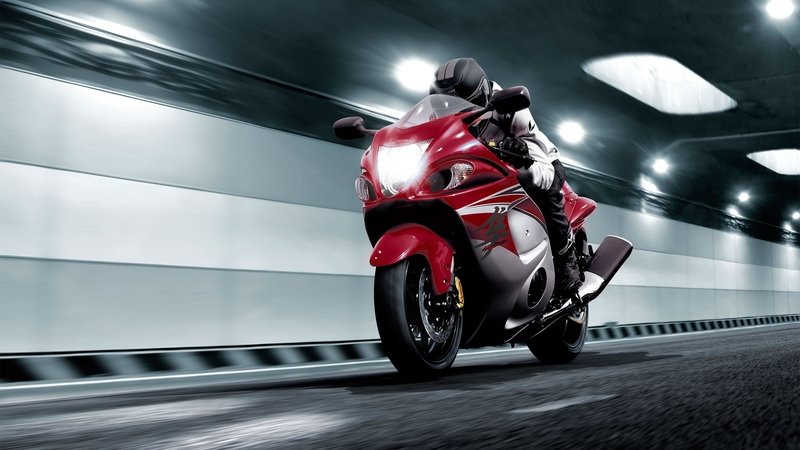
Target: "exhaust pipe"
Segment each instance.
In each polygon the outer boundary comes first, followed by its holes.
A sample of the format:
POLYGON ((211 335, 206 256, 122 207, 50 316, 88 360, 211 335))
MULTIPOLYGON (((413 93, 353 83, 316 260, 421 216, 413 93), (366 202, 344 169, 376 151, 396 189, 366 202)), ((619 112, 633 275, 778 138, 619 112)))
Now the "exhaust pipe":
POLYGON ((572 314, 574 310, 587 304, 598 297, 630 255, 634 246, 628 241, 616 236, 606 236, 594 254, 587 268, 584 272, 584 282, 575 297, 566 301, 558 308, 545 314, 539 319, 533 322, 516 334, 510 341, 518 342, 517 337, 524 336, 524 341, 537 335, 558 321, 572 314))
POLYGON ((590 261, 589 266, 584 273, 585 280, 578 293, 582 303, 587 303, 595 298, 601 293, 630 255, 633 248, 632 244, 628 241, 622 238, 615 236, 606 236, 603 240, 590 261))

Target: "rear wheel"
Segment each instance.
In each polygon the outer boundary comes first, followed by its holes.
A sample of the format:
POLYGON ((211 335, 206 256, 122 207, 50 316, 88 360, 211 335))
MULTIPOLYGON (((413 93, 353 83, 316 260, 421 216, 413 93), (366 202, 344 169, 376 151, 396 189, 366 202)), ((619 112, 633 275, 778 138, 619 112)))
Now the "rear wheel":
POLYGON ((546 364, 555 364, 571 362, 581 351, 585 342, 588 324, 588 305, 582 308, 576 313, 552 325, 541 333, 527 341, 527 345, 536 358, 546 364))
POLYGON ((456 357, 463 329, 463 317, 461 311, 457 308, 455 299, 451 294, 433 295, 431 271, 426 260, 421 257, 414 257, 387 267, 379 267, 376 272, 375 287, 375 312, 378 329, 386 354, 399 372, 405 375, 415 377, 428 377, 437 375, 451 366, 456 357))

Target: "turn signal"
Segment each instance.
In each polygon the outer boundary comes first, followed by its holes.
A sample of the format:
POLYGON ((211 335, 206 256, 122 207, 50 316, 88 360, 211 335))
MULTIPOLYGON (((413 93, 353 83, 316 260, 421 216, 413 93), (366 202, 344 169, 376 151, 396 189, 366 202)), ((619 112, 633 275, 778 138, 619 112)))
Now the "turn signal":
POLYGON ((467 163, 463 162, 460 162, 453 165, 450 170, 451 174, 450 180, 445 189, 446 190, 452 189, 460 185, 474 172, 474 168, 472 164, 467 163))
POLYGON ((355 187, 356 193, 359 199, 363 202, 374 200, 375 196, 374 189, 369 181, 363 176, 359 176, 355 181, 355 187))

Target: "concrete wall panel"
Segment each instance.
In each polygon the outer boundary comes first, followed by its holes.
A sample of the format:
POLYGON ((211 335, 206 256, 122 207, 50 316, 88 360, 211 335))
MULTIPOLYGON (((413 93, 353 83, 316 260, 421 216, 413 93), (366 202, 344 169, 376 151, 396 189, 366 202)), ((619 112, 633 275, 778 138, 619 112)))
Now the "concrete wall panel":
POLYGON ((0 310, 0 353, 187 347, 330 341, 354 339, 373 339, 377 336, 371 299, 373 287, 373 277, 186 268, 9 258, 0 258, 0 286, 4 287, 0 310))
POLYGON ((360 205, 353 191, 353 181, 359 174, 360 151, 352 148, 158 104, 7 69, 0 67, 0 94, 6 113, 0 126, 0 159, 129 179, 208 190, 216 192, 359 212, 360 205))

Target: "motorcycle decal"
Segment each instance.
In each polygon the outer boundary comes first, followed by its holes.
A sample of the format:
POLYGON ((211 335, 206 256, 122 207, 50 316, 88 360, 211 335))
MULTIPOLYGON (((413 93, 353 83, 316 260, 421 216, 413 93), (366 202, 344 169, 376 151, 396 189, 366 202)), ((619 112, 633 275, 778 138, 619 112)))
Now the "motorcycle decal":
POLYGON ((546 227, 544 217, 541 212, 532 200, 526 194, 522 194, 513 196, 491 197, 461 208, 457 210, 458 214, 467 219, 467 216, 481 214, 492 214, 495 207, 506 207, 517 210, 525 214, 538 221, 544 227, 546 227))
POLYGON ((512 210, 521 203, 528 198, 518 198, 509 204, 493 205, 484 205, 472 209, 479 209, 483 212, 488 212, 486 208, 492 208, 488 218, 476 228, 476 232, 484 234, 485 238, 480 242, 474 245, 474 248, 480 248, 482 253, 480 260, 485 259, 491 252, 494 248, 507 243, 510 230, 508 226, 507 217, 508 212, 512 210))
POLYGON ((521 186, 517 185, 496 192, 457 210, 457 214, 461 215, 468 227, 470 236, 478 242, 473 247, 479 250, 479 260, 483 261, 496 247, 503 246, 516 255, 517 249, 513 242, 508 238, 511 231, 509 227, 508 213, 513 210, 525 214, 538 222, 542 227, 546 229, 544 218, 539 210, 525 192, 521 186))
POLYGON ((476 248, 481 248, 482 254, 481 261, 487 257, 494 248, 505 243, 510 232, 505 223, 507 213, 510 208, 502 206, 495 206, 494 211, 485 222, 476 229, 480 231, 485 231, 487 239, 473 246, 476 248))
POLYGON ((535 203, 530 198, 526 198, 518 205, 517 210, 538 221, 542 227, 546 228, 546 224, 545 219, 541 211, 535 203))
POLYGON ((486 214, 492 214, 497 207, 506 208, 509 206, 509 202, 497 202, 483 205, 467 207, 463 208, 458 211, 460 215, 464 216, 468 216, 486 214))
POLYGON ((480 204, 488 200, 493 199, 505 195, 520 194, 524 194, 524 191, 521 186, 517 185, 518 186, 513 186, 494 193, 474 202, 467 205, 467 207, 475 205, 480 204))
POLYGON ((495 206, 507 206, 511 203, 528 198, 521 186, 516 186, 492 194, 479 200, 469 204, 457 210, 458 213, 463 216, 472 214, 491 213, 495 206))

